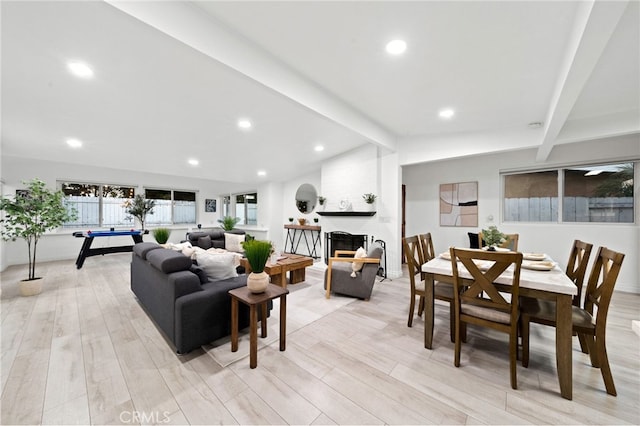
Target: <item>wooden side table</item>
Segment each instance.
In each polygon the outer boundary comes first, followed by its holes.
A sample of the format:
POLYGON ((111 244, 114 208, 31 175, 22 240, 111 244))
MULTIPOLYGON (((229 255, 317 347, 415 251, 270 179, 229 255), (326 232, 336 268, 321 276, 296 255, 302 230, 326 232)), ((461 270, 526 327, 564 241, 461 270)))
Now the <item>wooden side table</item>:
POLYGON ((265 292, 256 294, 250 292, 246 286, 230 290, 229 291, 231 298, 231 351, 235 353, 238 349, 238 302, 242 302, 250 308, 250 368, 256 368, 257 364, 257 323, 258 321, 257 308, 261 307, 261 338, 267 337, 267 302, 279 297, 280 301, 280 351, 286 350, 286 296, 289 292, 287 289, 273 284, 269 284, 265 292))

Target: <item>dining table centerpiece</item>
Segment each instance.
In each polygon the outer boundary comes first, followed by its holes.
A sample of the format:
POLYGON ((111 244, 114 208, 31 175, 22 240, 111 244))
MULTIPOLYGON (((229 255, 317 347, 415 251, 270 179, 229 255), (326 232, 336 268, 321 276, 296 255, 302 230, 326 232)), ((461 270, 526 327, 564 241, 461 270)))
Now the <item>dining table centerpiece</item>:
POLYGON ((498 230, 498 228, 494 225, 488 227, 488 229, 482 229, 482 235, 483 239, 487 246, 487 250, 491 251, 495 251, 497 246, 499 246, 507 240, 506 235, 498 230))

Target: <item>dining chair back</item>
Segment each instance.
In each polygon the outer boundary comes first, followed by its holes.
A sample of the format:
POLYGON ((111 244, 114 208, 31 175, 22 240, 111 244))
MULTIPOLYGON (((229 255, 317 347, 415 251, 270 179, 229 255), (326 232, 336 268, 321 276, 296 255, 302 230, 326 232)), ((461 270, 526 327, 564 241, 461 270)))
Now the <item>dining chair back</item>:
MULTIPOLYGON (((573 298, 572 304, 577 307, 581 307, 582 290, 588 264, 593 245, 579 240, 574 240, 570 253, 565 272, 577 287, 577 293, 573 298)), ((556 303, 554 300, 539 299, 530 297, 521 297, 520 303, 521 317, 521 323, 526 325, 527 329, 531 322, 555 327, 556 303)), ((588 353, 588 344, 584 337, 580 334, 579 339, 580 346, 583 353, 588 353)), ((528 367, 528 358, 525 360, 523 355, 522 365, 528 367)))
POLYGON ((516 365, 518 337, 518 324, 519 310, 518 306, 520 273, 522 261, 522 253, 512 252, 499 252, 459 249, 451 247, 450 252, 454 282, 455 346, 454 365, 459 368, 462 338, 467 324, 473 324, 491 328, 509 334, 510 381, 512 389, 517 389, 516 365), (508 269, 513 266, 512 281, 510 288, 511 298, 505 298, 495 284, 495 280, 508 269), (461 265, 470 273, 472 279, 464 278, 460 273, 461 265))
POLYGON ((403 238, 403 245, 405 257, 407 265, 411 291, 408 322, 408 327, 412 327, 412 323, 415 307, 415 297, 419 297, 418 315, 421 316, 424 309, 424 302, 426 294, 424 280, 421 271, 421 266, 424 262, 420 244, 419 237, 416 235, 403 238), (418 279, 415 278, 417 274, 418 279))
POLYGON ((566 275, 573 281, 577 288, 577 293, 573 299, 573 305, 580 307, 581 305, 583 284, 587 269, 589 258, 594 244, 587 243, 579 240, 574 240, 574 241, 566 268, 566 275))
MULTIPOLYGON (((608 359, 606 347, 606 330, 607 316, 615 284, 625 255, 600 246, 590 273, 585 293, 584 307, 572 306, 572 314, 573 330, 580 338, 587 342, 592 367, 600 368, 607 393, 613 395, 617 395, 608 359)), ((522 317, 522 360, 523 366, 527 367, 529 359, 529 324, 532 316, 530 312, 523 310, 522 317)), ((555 310, 548 312, 535 312, 536 317, 540 317, 544 320, 543 324, 555 326, 555 310)))
MULTIPOLYGON (((519 234, 515 233, 516 234, 505 234, 506 240, 498 247, 502 248, 506 248, 512 251, 518 251, 518 246, 519 234)), ((485 246, 484 242, 483 233, 479 231, 478 236, 478 246, 481 247, 485 246)))
MULTIPOLYGON (((454 320, 453 297, 453 285, 450 283, 435 281, 433 284, 434 299, 440 300, 449 303, 450 311, 449 315, 450 331, 450 338, 451 342, 454 342, 454 320)), ((421 257, 421 264, 428 262, 436 257, 431 233, 418 234, 421 257)), ((424 309, 425 297, 421 295, 419 302, 418 315, 421 316, 424 309)), ((421 279, 425 282, 420 285, 420 287, 426 287, 426 281, 427 274, 423 272, 421 274, 421 279)), ((410 311, 409 327, 411 327, 413 314, 410 307, 410 311)))

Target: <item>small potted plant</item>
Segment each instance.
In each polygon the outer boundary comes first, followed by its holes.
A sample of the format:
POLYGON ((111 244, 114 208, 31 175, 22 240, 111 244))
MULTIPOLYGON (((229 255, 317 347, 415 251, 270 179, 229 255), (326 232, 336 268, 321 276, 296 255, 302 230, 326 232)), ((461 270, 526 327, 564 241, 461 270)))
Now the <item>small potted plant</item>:
POLYGON ((318 196, 318 200, 320 205, 323 206, 326 201, 326 197, 320 196, 318 196))
POLYGON ((162 245, 166 244, 169 238, 171 231, 170 229, 162 227, 158 227, 160 228, 155 228, 152 232, 154 238, 158 244, 162 245))
POLYGON ((306 219, 304 218, 298 218, 298 222, 300 226, 304 226, 306 223, 306 219))
POLYGON ((289 217, 288 220, 290 223, 293 223, 294 219, 293 217, 289 217))
POLYGON ((221 228, 226 231, 230 231, 234 229, 235 226, 239 223, 241 219, 237 217, 225 216, 217 221, 221 224, 221 228))
POLYGON ((47 188, 44 182, 36 178, 29 182, 24 182, 27 186, 27 190, 21 195, 17 195, 13 198, 1 197, 0 202, 0 210, 5 211, 5 216, 0 222, 1 238, 6 241, 15 241, 18 237, 26 240, 29 255, 28 270, 28 279, 19 282, 20 293, 24 296, 38 295, 42 290, 42 277, 36 277, 35 273, 37 245, 42 235, 47 231, 55 229, 70 221, 75 220, 77 216, 75 209, 67 209, 63 202, 64 196, 62 191, 52 191, 47 188))
POLYGON ((506 235, 499 231, 495 225, 493 225, 488 227, 488 229, 482 229, 482 237, 488 247, 488 251, 495 251, 497 246, 498 246, 506 241, 506 235))
POLYGON ((253 293, 261 293, 265 291, 269 283, 269 275, 264 270, 267 261, 270 257, 273 249, 272 243, 268 241, 258 240, 253 240, 242 242, 244 253, 250 266, 252 271, 247 278, 247 288, 253 293))
POLYGON ((374 211, 374 204, 376 200, 377 196, 375 194, 371 193, 366 193, 362 196, 367 206, 368 210, 372 211, 373 209, 374 211))
POLYGON ((138 194, 133 199, 127 200, 124 204, 125 209, 126 213, 136 218, 140 222, 142 231, 146 230, 145 229, 145 225, 146 215, 154 213, 153 209, 155 206, 155 201, 150 199, 145 199, 142 195, 138 194))

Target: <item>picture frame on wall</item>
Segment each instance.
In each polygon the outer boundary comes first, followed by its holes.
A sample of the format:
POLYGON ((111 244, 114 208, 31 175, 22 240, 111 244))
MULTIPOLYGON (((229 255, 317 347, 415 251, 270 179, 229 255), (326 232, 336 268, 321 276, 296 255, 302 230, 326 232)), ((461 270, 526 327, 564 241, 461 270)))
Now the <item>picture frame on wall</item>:
POLYGON ((440 184, 439 192, 440 204, 440 226, 467 227, 478 227, 478 181, 473 182, 468 182, 440 184))
POLYGON ((217 203, 215 199, 205 199, 205 212, 216 212, 217 203))

